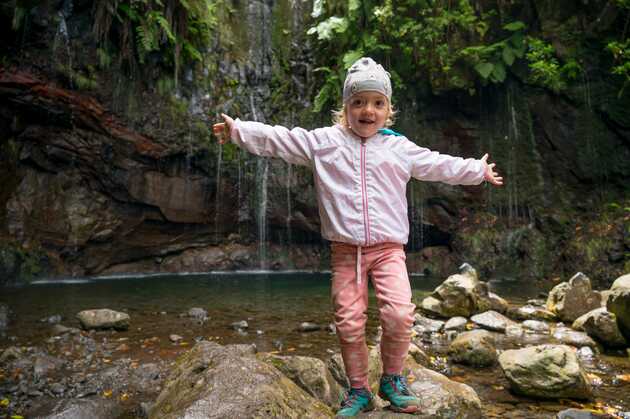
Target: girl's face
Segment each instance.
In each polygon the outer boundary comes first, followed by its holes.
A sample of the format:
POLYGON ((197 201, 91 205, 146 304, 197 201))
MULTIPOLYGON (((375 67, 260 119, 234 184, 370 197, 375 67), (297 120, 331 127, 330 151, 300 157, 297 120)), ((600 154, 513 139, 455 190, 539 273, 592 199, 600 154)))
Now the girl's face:
POLYGON ((346 108, 347 116, 346 114, 347 121, 352 131, 361 138, 368 138, 376 134, 378 130, 384 127, 390 112, 390 106, 387 97, 377 92, 371 92, 361 92, 354 95, 348 100, 346 108))

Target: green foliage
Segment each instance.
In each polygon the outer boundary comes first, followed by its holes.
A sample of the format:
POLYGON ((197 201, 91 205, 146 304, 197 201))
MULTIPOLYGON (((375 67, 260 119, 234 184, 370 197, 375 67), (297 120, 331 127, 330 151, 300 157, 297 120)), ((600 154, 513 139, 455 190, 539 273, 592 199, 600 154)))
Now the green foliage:
POLYGON ((527 37, 528 50, 526 57, 529 65, 530 73, 529 79, 532 83, 549 89, 557 93, 566 89, 568 82, 578 79, 583 71, 581 65, 577 62, 575 58, 568 59, 563 65, 556 56, 555 51, 552 45, 540 39, 533 37, 527 37))
POLYGON ((612 41, 607 44, 606 49, 613 55, 615 62, 610 72, 623 78, 623 85, 619 92, 618 96, 622 97, 626 87, 630 84, 630 39, 626 39, 624 42, 616 41, 612 41))
POLYGON ((477 81, 501 83, 506 78, 506 69, 512 65, 517 58, 523 57, 525 51, 524 38, 525 25, 521 22, 513 22, 491 31, 495 26, 496 11, 478 12, 468 0, 449 1, 445 0, 387 0, 383 1, 359 0, 342 1, 336 0, 322 0, 315 2, 313 15, 317 20, 307 33, 315 37, 323 66, 318 69, 324 80, 315 100, 314 111, 319 112, 323 108, 337 103, 346 69, 360 56, 370 56, 383 63, 390 71, 395 88, 401 90, 408 84, 423 85, 427 80, 434 93, 455 89, 464 89, 474 93, 477 81), (494 39, 493 44, 485 42, 490 38, 494 39))
MULTIPOLYGON (((217 25, 217 7, 222 4, 223 0, 132 0, 128 1, 108 0, 95 3, 95 14, 94 33, 102 46, 108 46, 113 39, 119 39, 118 47, 122 59, 134 68, 136 61, 144 65, 149 54, 158 53, 162 64, 173 69, 176 84, 181 63, 192 63, 203 60, 201 51, 209 42, 217 25)), ((101 53, 98 58, 103 62, 101 53)), ((104 64, 110 65, 105 59, 104 64)), ((103 47, 98 49, 104 51, 103 47)))

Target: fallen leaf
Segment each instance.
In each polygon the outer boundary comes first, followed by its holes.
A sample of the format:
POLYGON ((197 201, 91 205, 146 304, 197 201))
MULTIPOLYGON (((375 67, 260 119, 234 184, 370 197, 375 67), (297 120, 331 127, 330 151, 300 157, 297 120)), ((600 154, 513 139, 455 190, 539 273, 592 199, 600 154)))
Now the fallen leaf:
POLYGON ((0 401, 0 407, 1 407, 5 408, 9 406, 10 402, 9 399, 5 398, 0 401))
POLYGON ((122 393, 119 398, 121 402, 122 401, 125 401, 129 399, 129 395, 126 393, 122 393))
POLYGON ((112 396, 112 391, 111 389, 109 390, 104 390, 102 395, 104 396, 102 397, 108 398, 112 396))
POLYGON ((626 382, 630 382, 630 374, 619 374, 614 377, 618 380, 626 382))

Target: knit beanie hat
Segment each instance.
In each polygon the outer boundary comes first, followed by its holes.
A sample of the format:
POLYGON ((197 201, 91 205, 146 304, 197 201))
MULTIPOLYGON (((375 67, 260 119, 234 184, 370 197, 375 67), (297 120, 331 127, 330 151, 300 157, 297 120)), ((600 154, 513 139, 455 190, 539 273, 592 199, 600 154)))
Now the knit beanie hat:
POLYGON ((348 71, 344 84, 343 93, 343 101, 344 103, 354 94, 365 91, 374 91, 383 94, 391 103, 392 90, 389 73, 385 71, 383 67, 372 59, 368 57, 362 57, 353 64, 348 71))

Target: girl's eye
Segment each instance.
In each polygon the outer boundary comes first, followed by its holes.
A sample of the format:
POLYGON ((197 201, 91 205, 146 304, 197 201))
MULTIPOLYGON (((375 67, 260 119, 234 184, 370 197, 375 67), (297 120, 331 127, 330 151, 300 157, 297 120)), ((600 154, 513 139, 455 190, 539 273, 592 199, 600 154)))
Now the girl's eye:
POLYGON ((351 101, 351 104, 354 106, 358 106, 362 105, 363 101, 360 99, 355 99, 351 101))
POLYGON ((376 101, 376 106, 380 108, 384 107, 385 103, 385 102, 381 100, 377 100, 379 101, 376 101))

